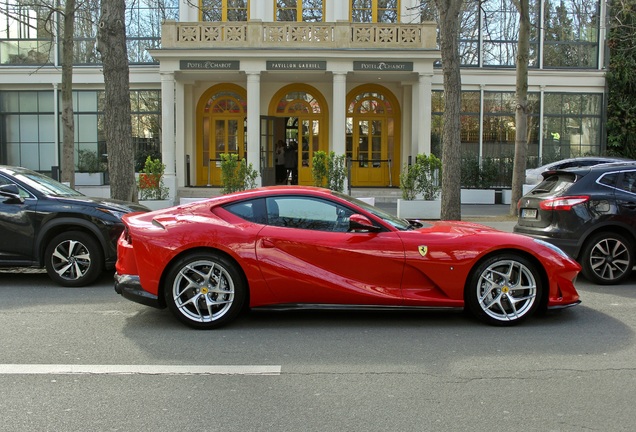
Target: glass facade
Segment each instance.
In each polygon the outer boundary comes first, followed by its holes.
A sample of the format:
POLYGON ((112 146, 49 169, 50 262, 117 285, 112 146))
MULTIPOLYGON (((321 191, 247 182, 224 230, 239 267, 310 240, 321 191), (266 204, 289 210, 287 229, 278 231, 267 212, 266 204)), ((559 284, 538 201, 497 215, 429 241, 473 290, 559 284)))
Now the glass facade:
MULTIPOLYGON (((0 164, 17 165, 40 171, 50 171, 52 166, 57 165, 57 150, 62 141, 61 123, 56 127, 54 91, 1 91, 0 96, 0 164), (59 134, 58 141, 54 140, 56 129, 59 134)), ((104 91, 77 91, 73 93, 76 160, 80 151, 96 152, 102 160, 106 160, 107 152, 103 122, 104 102, 104 91)), ((131 92, 131 115, 133 142, 138 154, 159 154, 161 146, 161 107, 160 90, 136 90, 131 92)), ((61 106, 58 112, 58 120, 61 112, 61 106)))
MULTIPOLYGON (((62 28, 63 15, 50 13, 51 9, 58 3, 53 0, 46 0, 36 3, 24 3, 17 0, 0 0, 0 65, 36 65, 59 64, 60 53, 56 53, 56 49, 61 49, 59 44, 55 45, 56 33, 50 29, 62 28)), ((161 37, 161 24, 165 19, 177 20, 179 15, 178 0, 126 0, 126 15, 127 49, 130 64, 140 64, 155 63, 146 50, 160 47, 161 37)), ((97 23, 100 12, 100 3, 95 0, 81 3, 76 12, 74 27, 74 65, 89 65, 102 63, 96 48, 97 23)), ((59 6, 63 11, 64 1, 59 6)))

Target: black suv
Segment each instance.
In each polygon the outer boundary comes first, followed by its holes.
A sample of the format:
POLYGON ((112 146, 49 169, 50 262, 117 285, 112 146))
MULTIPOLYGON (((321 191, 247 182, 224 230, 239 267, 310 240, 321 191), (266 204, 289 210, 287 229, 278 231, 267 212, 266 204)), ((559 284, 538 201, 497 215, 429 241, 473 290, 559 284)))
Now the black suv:
POLYGON ((629 276, 635 263, 636 227, 636 162, 604 164, 590 167, 548 171, 543 174, 544 180, 521 199, 518 204, 519 217, 513 231, 553 243, 582 264, 583 275, 589 280, 598 284, 617 284, 629 276))
POLYGON ((60 285, 73 287, 84 286, 94 281, 105 268, 113 268, 116 261, 116 242, 123 229, 121 218, 124 214, 134 211, 149 211, 146 207, 133 203, 88 197, 42 174, 20 167, 0 166, 0 267, 45 267, 49 276, 60 285))

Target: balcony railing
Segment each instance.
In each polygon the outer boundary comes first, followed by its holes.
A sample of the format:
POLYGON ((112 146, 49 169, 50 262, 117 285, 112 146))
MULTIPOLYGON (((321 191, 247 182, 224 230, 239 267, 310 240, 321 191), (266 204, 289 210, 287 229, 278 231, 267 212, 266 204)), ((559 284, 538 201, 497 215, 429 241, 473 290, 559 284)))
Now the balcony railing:
POLYGON ((259 21, 219 23, 215 22, 186 22, 166 21, 162 26, 162 48, 274 48, 335 49, 356 48, 367 49, 371 48, 390 49, 436 50, 436 24, 432 22, 417 24, 350 23, 346 22, 328 23, 290 23, 286 22, 264 23, 259 21))

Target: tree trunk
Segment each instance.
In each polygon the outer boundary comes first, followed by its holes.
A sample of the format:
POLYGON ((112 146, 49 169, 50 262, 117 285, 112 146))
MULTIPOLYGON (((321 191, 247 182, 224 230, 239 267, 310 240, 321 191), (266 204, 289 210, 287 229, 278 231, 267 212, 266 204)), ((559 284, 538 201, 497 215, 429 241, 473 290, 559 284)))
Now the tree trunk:
POLYGON ((509 214, 514 217, 517 213, 517 203, 523 194, 523 185, 525 182, 525 172, 527 164, 528 132, 528 73, 529 51, 530 24, 529 19, 529 0, 514 0, 513 2, 518 10, 520 23, 518 45, 516 72, 516 100, 515 125, 516 129, 515 140, 515 149, 510 207, 509 214))
POLYGON ((137 194, 134 173, 134 150, 132 144, 131 110, 129 84, 129 71, 126 42, 125 23, 125 0, 101 0, 101 14, 97 36, 98 44, 98 50, 102 57, 105 87, 105 105, 104 122, 112 198, 129 201, 137 201, 137 194))
POLYGON ((461 142, 460 137, 461 79, 458 46, 460 21, 460 14, 464 0, 434 0, 440 17, 439 27, 440 35, 440 43, 444 81, 444 104, 442 150, 442 160, 443 164, 442 177, 442 197, 441 220, 461 220, 461 142))
POLYGON ((64 14, 62 48, 62 57, 61 61, 62 65, 61 92, 62 112, 61 116, 63 141, 61 163, 61 181, 69 183, 73 189, 75 185, 74 130, 74 118, 72 92, 74 39, 73 41, 75 14, 75 0, 66 0, 64 14))

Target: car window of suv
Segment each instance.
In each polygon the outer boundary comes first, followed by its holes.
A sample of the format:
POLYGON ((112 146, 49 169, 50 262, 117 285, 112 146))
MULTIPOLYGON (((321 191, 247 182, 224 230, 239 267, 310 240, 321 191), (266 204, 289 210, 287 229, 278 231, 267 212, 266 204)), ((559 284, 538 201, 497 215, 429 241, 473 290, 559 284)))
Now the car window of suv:
POLYGON ((618 186, 621 189, 631 193, 636 193, 636 172, 633 171, 629 172, 624 172, 621 181, 618 186))
POLYGON ((0 175, 0 185, 6 185, 15 184, 17 187, 19 191, 20 196, 25 199, 31 197, 31 194, 18 185, 14 182, 0 175))
POLYGON ((613 187, 617 184, 618 173, 613 172, 615 173, 610 173, 603 175, 598 179, 598 183, 604 185, 613 187))

